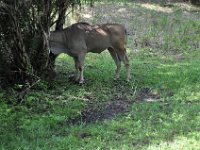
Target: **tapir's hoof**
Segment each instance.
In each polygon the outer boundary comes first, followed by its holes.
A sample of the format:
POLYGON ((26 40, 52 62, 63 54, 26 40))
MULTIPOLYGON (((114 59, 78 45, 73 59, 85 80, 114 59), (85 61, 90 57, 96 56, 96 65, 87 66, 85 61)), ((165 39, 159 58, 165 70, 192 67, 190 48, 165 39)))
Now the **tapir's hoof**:
POLYGON ((76 75, 72 74, 70 75, 69 76, 69 80, 70 82, 79 83, 79 80, 75 78, 75 76, 76 75))
POLYGON ((114 81, 118 81, 119 79, 119 77, 115 77, 114 80, 114 81))
POLYGON ((130 82, 131 78, 132 77, 130 77, 125 80, 128 82, 130 82))
POLYGON ((69 78, 70 81, 73 81, 75 76, 74 74, 70 74, 68 78, 69 78))
POLYGON ((85 81, 83 80, 81 80, 77 83, 80 85, 86 84, 85 83, 85 81))

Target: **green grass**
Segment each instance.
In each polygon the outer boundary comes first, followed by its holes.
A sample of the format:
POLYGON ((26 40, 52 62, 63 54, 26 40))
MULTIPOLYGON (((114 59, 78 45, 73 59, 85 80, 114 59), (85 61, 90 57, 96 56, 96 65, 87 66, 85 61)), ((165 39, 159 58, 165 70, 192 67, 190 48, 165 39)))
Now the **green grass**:
MULTIPOLYGON (((126 75, 124 67, 122 68, 120 81, 116 82, 113 80, 115 67, 114 63, 108 52, 104 52, 100 55, 94 54, 89 54, 86 59, 84 73, 86 80, 86 84, 82 86, 73 84, 68 81, 68 77, 74 70, 73 59, 65 55, 60 55, 56 63, 56 69, 57 75, 53 89, 49 89, 46 82, 42 81, 33 87, 21 104, 8 104, 8 99, 14 103, 14 94, 5 96, 6 92, 0 89, 0 149, 24 149, 22 150, 37 149, 70 149, 101 149, 132 150, 136 149, 153 150, 162 149, 179 150, 198 150, 200 145, 200 72, 199 31, 200 22, 198 17, 199 11, 189 11, 185 15, 186 10, 178 5, 174 5, 172 14, 162 13, 145 8, 139 2, 132 3, 128 1, 125 3, 116 3, 117 7, 122 7, 126 6, 127 10, 131 9, 134 13, 127 15, 127 24, 129 31, 134 28, 136 35, 129 35, 128 47, 128 51, 131 67, 132 80, 128 83, 125 81, 126 75), (100 110, 104 111, 109 104, 117 104, 120 102, 129 102, 124 104, 128 104, 127 110, 109 119, 97 122, 85 122, 80 120, 79 123, 73 124, 72 120, 76 120, 84 113, 86 109, 95 111, 101 115, 100 110), (131 22, 130 16, 134 14, 135 16, 131 22)), ((119 14, 117 21, 121 22, 124 18, 119 14)), ((101 18, 101 14, 95 19, 96 23, 101 18)), ((111 18, 115 17, 111 9, 111 18)), ((97 3, 97 7, 104 4, 97 3)), ((12 90, 8 93, 14 93, 12 90)), ((196 9, 192 7, 191 10, 196 9)))
POLYGON ((27 96, 23 104, 15 106, 7 105, 2 101, 1 104, 1 136, 1 141, 2 148, 9 149, 82 149, 172 149, 198 149, 200 137, 200 113, 199 82, 200 69, 199 65, 200 61, 198 51, 193 56, 186 55, 184 60, 177 62, 172 59, 165 59, 157 57, 151 57, 143 56, 139 54, 131 55, 133 81, 129 83, 125 83, 125 72, 122 72, 122 79, 116 84, 113 79, 114 64, 107 52, 99 56, 95 55, 89 55, 86 62, 85 76, 87 80, 87 85, 81 86, 70 84, 67 80, 67 75, 72 71, 73 67, 72 59, 67 56, 62 55, 58 60, 57 71, 59 73, 56 79, 54 90, 48 90, 41 84, 34 88, 27 96), (79 125, 69 125, 68 120, 78 117, 90 102, 94 108, 102 105, 100 104, 110 101, 114 101, 117 99, 129 100, 134 102, 127 113, 117 116, 112 119, 94 123, 83 123, 79 125), (135 101, 135 96, 142 88, 149 88, 152 92, 156 92, 160 94, 160 99, 153 102, 141 101, 135 101))

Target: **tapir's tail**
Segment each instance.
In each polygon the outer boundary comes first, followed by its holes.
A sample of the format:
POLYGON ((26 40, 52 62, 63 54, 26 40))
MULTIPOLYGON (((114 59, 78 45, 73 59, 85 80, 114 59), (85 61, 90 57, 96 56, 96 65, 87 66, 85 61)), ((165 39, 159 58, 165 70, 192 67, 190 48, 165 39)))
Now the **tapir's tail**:
POLYGON ((127 45, 127 36, 128 36, 126 28, 124 29, 125 37, 125 45, 127 45))

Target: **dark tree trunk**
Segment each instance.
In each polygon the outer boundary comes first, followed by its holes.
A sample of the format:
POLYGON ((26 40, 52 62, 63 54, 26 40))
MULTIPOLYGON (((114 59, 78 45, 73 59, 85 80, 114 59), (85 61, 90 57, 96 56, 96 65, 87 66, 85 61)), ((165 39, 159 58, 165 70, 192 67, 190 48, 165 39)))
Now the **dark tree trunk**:
POLYGON ((42 10, 38 9, 38 14, 41 14, 39 22, 38 22, 40 30, 39 34, 40 34, 39 38, 38 39, 38 43, 39 43, 37 48, 36 49, 37 53, 36 53, 32 63, 32 65, 36 74, 40 76, 41 75, 42 75, 44 71, 45 71, 48 66, 49 55, 48 44, 48 36, 50 32, 51 12, 51 0, 44 0, 40 3, 42 3, 44 9, 42 10))
POLYGON ((9 21, 10 22, 12 27, 11 30, 11 35, 9 36, 12 36, 14 44, 14 48, 11 49, 13 56, 13 57, 15 64, 16 69, 20 71, 25 73, 28 69, 30 66, 30 64, 27 53, 26 54, 25 46, 19 23, 18 18, 19 11, 19 7, 17 2, 13 2, 15 3, 11 6, 4 6, 6 7, 6 11, 8 11, 8 15, 9 21))
POLYGON ((65 23, 65 18, 66 16, 65 15, 68 8, 70 4, 70 1, 63 0, 59 0, 57 6, 58 4, 58 11, 59 9, 58 15, 59 13, 58 18, 56 23, 56 27, 55 30, 62 30, 65 23))
POLYGON ((27 53, 26 53, 24 44, 20 28, 19 29, 19 25, 17 21, 16 22, 16 18, 13 13, 12 20, 12 24, 15 29, 14 31, 13 29, 13 36, 15 48, 13 49, 12 50, 13 55, 14 57, 14 61, 17 68, 18 69, 24 72, 26 72, 28 69, 29 64, 30 66, 29 62, 27 53))

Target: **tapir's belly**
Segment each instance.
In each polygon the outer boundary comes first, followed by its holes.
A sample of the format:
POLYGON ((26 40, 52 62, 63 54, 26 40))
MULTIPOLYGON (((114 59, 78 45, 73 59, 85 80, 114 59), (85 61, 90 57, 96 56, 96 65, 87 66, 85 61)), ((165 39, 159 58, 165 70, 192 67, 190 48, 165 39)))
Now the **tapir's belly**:
POLYGON ((50 43, 50 50, 52 53, 57 55, 58 54, 65 53, 71 56, 74 56, 73 51, 72 51, 68 49, 67 49, 65 45, 58 43, 60 44, 56 43, 50 43))
POLYGON ((87 46, 88 52, 99 53, 100 53, 110 47, 111 47, 111 45, 108 39, 107 38, 105 39, 92 40, 89 42, 87 42, 87 46))

